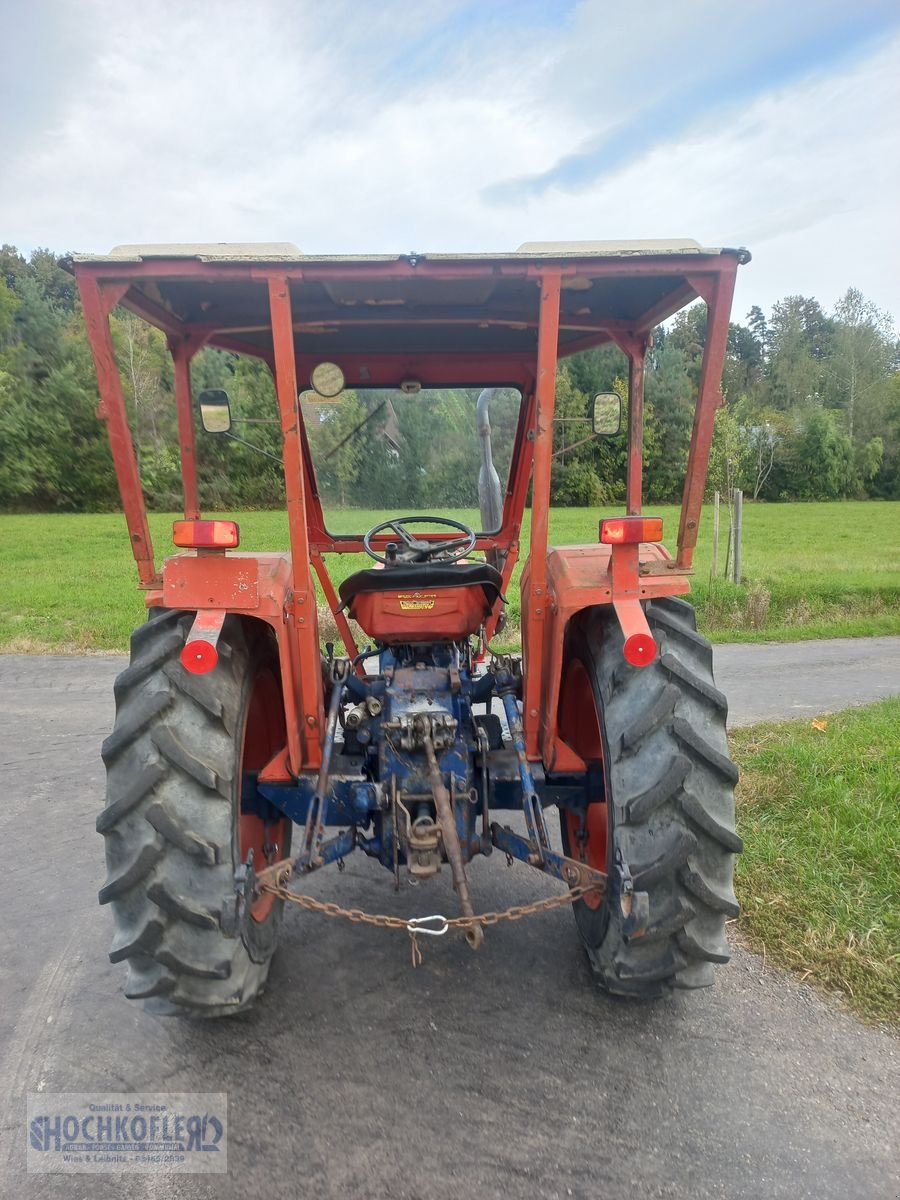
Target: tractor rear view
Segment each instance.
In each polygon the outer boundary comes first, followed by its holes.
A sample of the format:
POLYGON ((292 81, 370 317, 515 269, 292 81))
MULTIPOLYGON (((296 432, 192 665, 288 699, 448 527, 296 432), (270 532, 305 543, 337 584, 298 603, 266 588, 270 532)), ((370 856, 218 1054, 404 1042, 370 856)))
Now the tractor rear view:
MULTIPOLYGON (((111 959, 127 963, 126 995, 160 1012, 212 1017, 250 1006, 265 982, 287 903, 407 934, 417 961, 426 937, 456 931, 475 949, 502 919, 569 904, 599 986, 612 994, 642 998, 707 985, 728 954, 724 923, 738 913, 731 882, 740 842, 734 827, 734 769, 725 736, 726 699, 714 684, 711 645, 698 633, 688 595, 737 267, 750 256, 686 242, 533 244, 507 254, 316 257, 287 246, 130 246, 74 260, 128 529, 149 616, 132 637, 131 662, 115 683, 116 721, 103 747, 109 790, 96 826, 105 839, 108 877, 99 895, 115 919, 111 959), (204 346, 260 359, 272 370, 281 435, 289 547, 244 553, 237 524, 200 513, 196 437, 237 437, 227 389, 191 392, 191 361, 204 346), (586 524, 581 544, 551 547, 548 526, 557 359, 611 342, 628 360, 626 513, 586 524), (674 557, 663 545, 662 521, 642 513, 643 379, 652 329, 698 297, 708 305, 707 334, 674 557), (185 508, 172 533, 178 553, 156 562, 108 318, 120 304, 165 332, 172 361, 185 508), (411 919, 313 900, 297 888, 305 875, 341 864, 353 852, 379 860, 395 884, 418 883, 425 915, 411 919), (467 873, 474 856, 495 853, 559 880, 545 900, 503 913, 484 913, 467 873), (345 532, 353 512, 333 507, 348 449, 377 520, 345 532), (521 654, 495 652, 521 551, 521 654), (437 484, 448 479, 479 508, 451 515, 437 484), (344 644, 341 653, 320 638, 317 587, 344 644), (468 458, 448 468, 444 429, 471 448, 468 458), (366 554, 374 565, 341 571, 341 556, 366 554), (559 812, 560 838, 551 835, 547 810, 559 812)), ((621 401, 611 393, 598 395, 583 420, 599 436, 619 436, 621 401)))

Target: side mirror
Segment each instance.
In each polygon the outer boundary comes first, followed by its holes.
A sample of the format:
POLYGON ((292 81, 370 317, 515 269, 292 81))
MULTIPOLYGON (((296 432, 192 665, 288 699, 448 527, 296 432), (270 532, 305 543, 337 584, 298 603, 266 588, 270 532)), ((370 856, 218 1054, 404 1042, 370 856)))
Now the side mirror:
POLYGON ((593 433, 598 436, 605 437, 612 437, 620 434, 622 417, 622 400, 616 391, 596 394, 592 402, 591 419, 593 433))
POLYGON ((214 434, 228 433, 232 423, 228 393, 222 389, 208 389, 199 393, 198 401, 202 426, 206 432, 214 434))

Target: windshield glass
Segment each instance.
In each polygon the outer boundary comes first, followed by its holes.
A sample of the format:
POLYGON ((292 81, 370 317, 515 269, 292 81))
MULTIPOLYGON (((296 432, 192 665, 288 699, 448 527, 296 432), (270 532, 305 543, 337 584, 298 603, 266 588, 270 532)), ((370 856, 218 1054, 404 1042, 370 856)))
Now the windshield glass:
MULTIPOLYGON (((457 388, 423 389, 411 395, 397 389, 348 389, 332 400, 310 391, 301 392, 300 400, 328 530, 332 533, 361 533, 386 517, 425 513, 453 517, 480 531, 479 480, 483 451, 475 411, 482 389, 457 388)), ((503 495, 505 491, 521 400, 517 388, 492 388, 488 405, 492 459, 503 495)))

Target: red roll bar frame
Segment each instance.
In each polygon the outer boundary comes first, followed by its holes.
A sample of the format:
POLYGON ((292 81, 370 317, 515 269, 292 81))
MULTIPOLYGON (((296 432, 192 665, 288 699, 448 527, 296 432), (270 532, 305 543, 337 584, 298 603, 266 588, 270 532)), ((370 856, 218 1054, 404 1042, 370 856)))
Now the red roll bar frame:
MULTIPOLYGON (((428 386, 516 384, 524 395, 499 532, 478 536, 475 549, 501 551, 505 591, 519 554, 519 535, 533 466, 532 514, 528 588, 523 590, 523 653, 526 662, 524 720, 529 757, 539 757, 538 728, 547 671, 555 669, 547 647, 549 512, 557 357, 613 341, 630 360, 626 513, 640 515, 642 502, 644 364, 653 326, 699 296, 708 306, 707 334, 683 495, 676 559, 654 567, 654 576, 666 576, 665 591, 685 591, 696 544, 724 358, 736 270, 746 251, 631 257, 589 257, 469 259, 304 260, 300 266, 287 262, 210 262, 178 257, 134 261, 86 260, 74 263, 100 390, 99 414, 106 422, 125 518, 142 588, 155 591, 161 586, 109 322, 110 311, 121 303, 163 331, 173 360, 185 518, 200 518, 190 364, 198 350, 206 344, 262 358, 273 370, 281 423, 293 577, 287 608, 300 663, 318 660, 319 644, 313 569, 351 656, 359 653, 322 556, 361 551, 362 538, 328 533, 298 400, 298 379, 305 384, 317 357, 303 351, 304 339, 322 327, 458 325, 537 330, 537 360, 522 351, 335 354, 351 387, 363 377, 371 386, 395 384, 412 375, 428 386), (485 278, 531 280, 540 288, 534 313, 424 309, 415 314, 376 307, 360 316, 353 310, 326 321, 293 320, 292 296, 313 284, 335 285, 343 281, 453 281, 485 278), (140 289, 141 282, 186 279, 212 285, 237 281, 266 286, 269 325, 222 328, 210 323, 186 323, 140 289), (598 281, 673 276, 683 281, 635 319, 593 318, 561 310, 561 295, 598 281), (261 329, 271 329, 272 350, 245 339, 261 329)), ((299 705, 303 720, 304 765, 314 764, 321 720, 321 683, 318 672, 299 671, 299 705)), ((609 578, 628 577, 627 595, 610 597, 634 627, 639 601, 653 586, 638 588, 636 551, 624 574, 612 568, 609 578)), ((496 630, 499 606, 488 622, 488 637, 496 630)))

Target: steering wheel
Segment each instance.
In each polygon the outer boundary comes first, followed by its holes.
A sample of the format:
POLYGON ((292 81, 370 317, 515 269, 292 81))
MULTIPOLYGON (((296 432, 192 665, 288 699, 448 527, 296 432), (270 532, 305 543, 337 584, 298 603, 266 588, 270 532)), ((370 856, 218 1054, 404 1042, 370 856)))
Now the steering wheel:
POLYGON ((460 522, 440 516, 412 516, 384 521, 369 530, 364 537, 364 549, 371 558, 386 566, 430 561, 452 563, 465 557, 475 547, 476 533, 469 527, 460 522), (452 539, 437 541, 415 537, 406 527, 412 524, 440 525, 460 531, 464 536, 452 539), (401 541, 402 545, 388 544, 387 554, 382 555, 372 548, 371 540, 383 531, 388 529, 393 531, 401 541))

